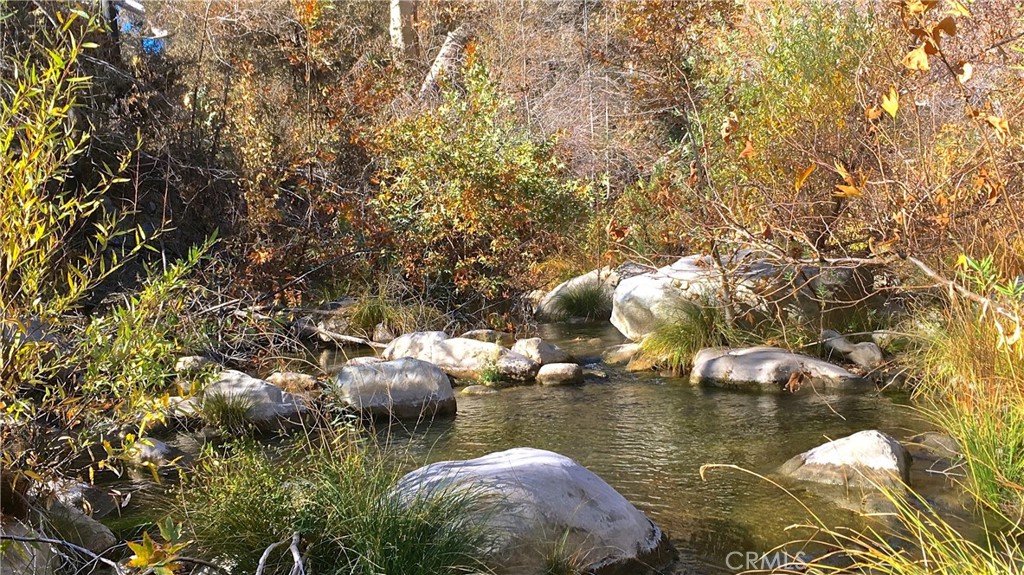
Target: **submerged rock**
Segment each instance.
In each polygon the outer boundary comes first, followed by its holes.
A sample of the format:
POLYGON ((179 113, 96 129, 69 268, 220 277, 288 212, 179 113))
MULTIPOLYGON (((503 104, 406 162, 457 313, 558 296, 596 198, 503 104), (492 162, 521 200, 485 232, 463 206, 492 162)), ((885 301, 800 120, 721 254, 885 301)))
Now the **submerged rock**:
POLYGON ((755 347, 741 349, 719 348, 705 348, 695 356, 690 377, 691 383, 712 385, 717 387, 796 391, 803 388, 824 387, 865 387, 865 382, 847 370, 818 359, 773 347, 755 347))
POLYGON ((673 553, 667 537, 654 523, 599 477, 567 457, 548 451, 529 448, 517 448, 466 461, 446 461, 427 465, 407 475, 398 483, 396 490, 403 498, 426 497, 454 489, 464 489, 481 498, 484 509, 479 511, 479 517, 497 536, 490 558, 505 573, 544 573, 545 559, 558 556, 574 558, 585 572, 607 572, 647 564, 656 566, 673 553))
POLYGON ((640 344, 636 343, 628 343, 609 347, 603 352, 601 357, 603 362, 608 365, 621 365, 628 364, 640 351, 640 344))
POLYGON ((497 391, 489 387, 482 385, 471 385, 462 389, 460 392, 463 395, 472 396, 487 395, 497 393, 497 391))
POLYGON ((871 342, 853 343, 839 333, 833 330, 824 330, 821 335, 822 343, 827 350, 840 354, 844 359, 865 370, 871 370, 880 366, 883 361, 883 354, 878 344, 871 342))
POLYGON ((537 375, 537 382, 543 385, 555 386, 562 385, 569 385, 582 383, 584 379, 584 373, 582 368, 578 364, 570 363, 551 363, 542 366, 537 375))
POLYGON ((98 554, 102 553, 117 543, 117 539, 110 529, 98 521, 71 507, 66 506, 58 501, 52 501, 45 512, 47 524, 64 540, 98 554))
POLYGON ((909 471, 912 458, 906 448, 891 436, 876 430, 867 430, 829 442, 796 456, 785 463, 779 470, 782 474, 801 480, 851 487, 873 487, 877 485, 894 488, 909 485, 909 471))
POLYGON ((436 416, 455 415, 457 407, 451 382, 447 374, 431 363, 411 358, 403 358, 395 360, 357 365, 347 365, 337 375, 335 392, 340 399, 364 415, 407 419, 428 418, 436 416))
POLYGON ((512 349, 512 351, 528 358, 542 365, 557 363, 567 363, 572 360, 571 356, 556 345, 545 341, 540 338, 529 338, 516 341, 512 349))

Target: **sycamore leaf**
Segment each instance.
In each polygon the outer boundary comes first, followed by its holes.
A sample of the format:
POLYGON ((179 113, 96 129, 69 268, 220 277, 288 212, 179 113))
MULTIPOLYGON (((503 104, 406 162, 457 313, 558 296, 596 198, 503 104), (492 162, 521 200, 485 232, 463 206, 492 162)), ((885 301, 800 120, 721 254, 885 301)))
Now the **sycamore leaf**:
POLYGON ((988 115, 985 121, 995 129, 1000 143, 1005 143, 1006 138, 1010 136, 1010 132, 1008 122, 1006 119, 993 115, 988 115))
POLYGON ((156 562, 157 551, 154 542, 147 532, 143 532, 143 538, 141 543, 127 542, 127 545, 135 555, 127 564, 132 567, 145 568, 151 566, 156 562))
POLYGON ((745 139, 745 144, 744 148, 739 155, 740 158, 745 159, 753 158, 757 154, 753 146, 751 137, 747 136, 745 139))
POLYGON ((691 161, 689 168, 689 174, 687 182, 690 187, 695 187, 698 181, 698 174, 697 165, 696 161, 691 161))
POLYGON ((799 192, 810 175, 816 170, 816 164, 812 164, 799 174, 794 184, 795 191, 799 192))
POLYGON ((838 184, 834 187, 838 190, 832 193, 833 198, 842 199, 847 199, 860 197, 863 195, 863 191, 859 188, 855 186, 849 185, 838 184))
POLYGON ((891 86, 888 94, 883 94, 881 106, 891 117, 895 118, 899 107, 899 95, 896 90, 895 86, 891 86))
POLYGON ((940 31, 949 36, 956 36, 957 28, 955 20, 952 16, 948 16, 933 26, 933 33, 937 38, 937 32, 940 31))
POLYGON ((843 179, 847 184, 852 185, 854 184, 852 177, 842 163, 835 159, 834 166, 837 172, 843 179))
POLYGON ((958 81, 962 84, 966 84, 971 78, 973 74, 973 67, 971 63, 962 61, 959 65, 960 70, 957 74, 958 81))
POLYGON ((869 120, 876 120, 880 118, 884 110, 878 106, 872 106, 869 108, 865 109, 865 117, 869 120))
POLYGON ((930 70, 930 66, 926 49, 927 43, 925 43, 908 53, 904 58, 902 62, 904 66, 911 70, 926 71, 930 70))

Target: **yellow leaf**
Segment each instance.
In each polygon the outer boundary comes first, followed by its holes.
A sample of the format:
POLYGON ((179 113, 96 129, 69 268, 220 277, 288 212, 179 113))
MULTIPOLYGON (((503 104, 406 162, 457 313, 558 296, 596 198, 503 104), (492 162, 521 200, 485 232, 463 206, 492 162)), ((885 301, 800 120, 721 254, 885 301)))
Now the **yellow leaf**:
POLYGON ((862 190, 855 186, 849 185, 837 184, 835 187, 837 191, 833 192, 833 197, 836 198, 846 199, 859 197, 863 195, 862 190))
POLYGON ((902 62, 904 66, 911 70, 926 71, 930 70, 930 66, 927 53, 926 52, 926 44, 922 44, 922 45, 908 53, 904 58, 902 62))
POLYGON ((995 129, 1000 143, 1005 143, 1006 138, 1010 136, 1010 132, 1008 122, 1006 119, 993 115, 988 115, 985 121, 995 129))
POLYGON ((843 165, 837 159, 834 163, 837 172, 843 179, 847 184, 853 185, 853 180, 849 173, 843 165))
POLYGON ((816 164, 812 164, 799 174, 794 184, 795 191, 799 192, 810 175, 814 172, 816 168, 816 164))
POLYGON ((957 73, 957 78, 960 83, 964 84, 971 79, 973 72, 973 67, 971 63, 967 62, 960 62, 960 72, 957 73))
POLYGON ((899 95, 894 86, 891 86, 888 95, 883 94, 881 106, 891 117, 895 118, 899 107, 899 95))
POLYGON ((903 5, 904 7, 909 13, 918 15, 923 14, 929 10, 938 0, 904 0, 903 5))

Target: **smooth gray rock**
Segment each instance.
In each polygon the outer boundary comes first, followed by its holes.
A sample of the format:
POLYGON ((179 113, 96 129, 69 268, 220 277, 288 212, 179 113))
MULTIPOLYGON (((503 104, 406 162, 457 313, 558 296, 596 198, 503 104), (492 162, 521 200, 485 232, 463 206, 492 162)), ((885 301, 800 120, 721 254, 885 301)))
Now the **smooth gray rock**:
POLYGON ((515 344, 516 341, 515 336, 510 333, 489 329, 477 329, 466 332, 459 337, 498 344, 504 347, 509 347, 515 344))
POLYGON ((636 343, 628 343, 609 347, 603 352, 601 357, 603 362, 608 365, 624 365, 629 363, 640 351, 640 344, 636 343))
POLYGON ((99 554, 112 547, 117 543, 117 538, 110 529, 98 521, 73 508, 65 505, 58 501, 52 501, 46 510, 45 514, 48 523, 57 533, 64 540, 99 554))
POLYGON ((584 379, 583 369, 578 364, 572 363, 549 363, 541 366, 536 378, 538 383, 549 386, 568 385, 583 383, 584 379))
POLYGON ((883 355, 879 346, 873 342, 853 343, 839 333, 833 330, 823 330, 821 334, 822 343, 826 349, 837 353, 850 362, 865 370, 871 370, 880 366, 883 361, 883 355))
POLYGON ((551 555, 557 545, 563 546, 560 551, 576 558, 585 572, 624 568, 644 562, 657 566, 671 550, 665 535, 654 523, 599 477, 567 457, 548 451, 529 448, 516 448, 465 461, 445 461, 428 465, 406 475, 397 485, 396 492, 403 498, 424 497, 454 489, 467 489, 493 506, 479 511, 480 520, 499 538, 492 547, 490 561, 506 573, 544 573, 544 558, 551 555))
POLYGON ((448 375, 431 363, 411 358, 402 358, 396 360, 359 365, 348 365, 341 370, 336 379, 336 392, 339 398, 364 415, 390 417, 400 419, 430 418, 435 416, 454 415, 457 409, 453 390, 448 375))
POLYGON ((396 337, 391 329, 384 323, 378 323, 374 328, 372 336, 372 341, 379 343, 389 343, 395 339, 396 337))
MULTIPOLYGON (((60 565, 60 560, 54 548, 46 544, 38 544, 15 541, 7 541, 0 548, 0 571, 5 575, 53 575, 60 565)), ((4 535, 29 538, 41 536, 24 524, 17 520, 4 517, 0 521, 0 534, 4 535)))
POLYGON ((183 356, 178 358, 175 363, 174 369, 175 373, 185 376, 194 375, 208 367, 218 365, 215 361, 205 356, 199 355, 192 355, 190 356, 183 356))
POLYGON ((795 391, 799 389, 820 387, 853 389, 867 386, 865 382, 847 370, 818 359, 773 347, 755 347, 741 349, 719 348, 705 348, 694 357, 690 380, 694 384, 704 384, 720 387, 771 390, 778 391, 782 390, 795 391))
POLYGON ((68 479, 49 481, 45 486, 45 492, 50 493, 61 503, 66 506, 77 510, 96 519, 101 519, 118 510, 119 506, 118 502, 112 495, 85 482, 68 479))
POLYGON ((449 338, 445 332, 437 331, 429 331, 425 332, 414 332, 397 337, 383 350, 381 357, 385 360, 392 360, 404 357, 409 357, 422 359, 422 356, 430 353, 434 345, 449 338))
POLYGON ((487 395, 497 393, 497 391, 487 386, 481 385, 471 385, 464 388, 460 391, 460 394, 470 396, 487 395))
POLYGON ((512 351, 528 358, 542 365, 557 363, 567 363, 572 360, 571 356, 563 350, 554 344, 545 341, 540 338, 519 339, 512 348, 512 351))
POLYGON ((254 423, 262 423, 281 420, 295 420, 307 411, 305 402, 299 397, 284 391, 280 388, 264 380, 254 378, 244 373, 233 370, 224 370, 217 379, 203 390, 204 402, 212 397, 233 398, 250 404, 248 418, 254 423))
POLYGON ((128 448, 129 459, 133 464, 160 467, 180 463, 184 457, 184 453, 162 441, 151 437, 140 437, 128 448))
POLYGON ((371 356, 363 356, 361 357, 357 357, 351 358, 346 361, 344 365, 346 366, 367 365, 380 363, 386 360, 379 357, 371 356))
POLYGON ((910 484, 909 470, 912 459, 905 447, 892 437, 876 430, 866 430, 826 443, 792 458, 779 469, 782 474, 801 480, 851 487, 869 487, 881 486, 895 488, 910 484))
POLYGON ((435 364, 449 375, 457 379, 478 380, 494 377, 504 382, 525 383, 533 381, 540 366, 529 358, 513 352, 497 344, 464 338, 446 338, 442 332, 420 332, 401 336, 384 350, 384 358, 411 357, 435 364))

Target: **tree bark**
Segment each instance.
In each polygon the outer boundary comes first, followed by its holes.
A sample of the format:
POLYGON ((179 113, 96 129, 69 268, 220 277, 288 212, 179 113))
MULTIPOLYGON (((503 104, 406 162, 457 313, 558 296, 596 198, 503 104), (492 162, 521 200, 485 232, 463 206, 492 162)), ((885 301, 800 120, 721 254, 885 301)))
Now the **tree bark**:
POLYGON ((442 79, 446 84, 457 83, 461 77, 462 69, 466 47, 474 35, 470 28, 464 24, 449 32, 436 57, 420 89, 419 98, 426 101, 436 100, 440 94, 442 79))
POLYGON ((417 0, 390 0, 390 30, 391 45, 397 56, 406 59, 415 58, 418 54, 418 46, 414 26, 417 10, 417 0))

